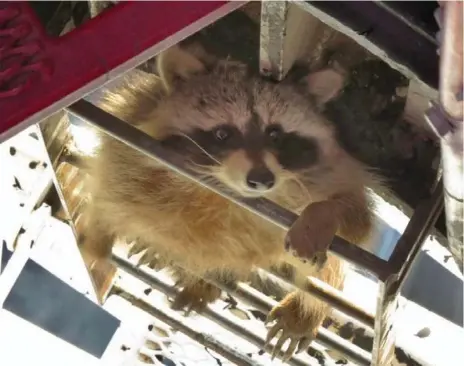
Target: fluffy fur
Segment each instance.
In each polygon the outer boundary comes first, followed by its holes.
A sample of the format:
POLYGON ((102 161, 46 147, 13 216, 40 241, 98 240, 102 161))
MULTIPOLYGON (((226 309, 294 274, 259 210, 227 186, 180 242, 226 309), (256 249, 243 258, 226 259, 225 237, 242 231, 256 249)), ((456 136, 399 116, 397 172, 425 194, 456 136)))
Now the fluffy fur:
MULTIPOLYGON (((182 147, 186 162, 192 162, 192 168, 203 172, 206 179, 217 180, 237 194, 252 196, 264 196, 297 213, 312 202, 330 201, 334 206, 332 218, 337 226, 339 235, 359 245, 369 236, 372 226, 370 204, 365 192, 365 186, 375 184, 375 180, 362 165, 350 157, 336 142, 332 125, 319 114, 318 108, 339 90, 342 84, 329 70, 303 77, 303 83, 296 84, 292 81, 275 84, 249 74, 245 66, 231 61, 222 61, 209 69, 198 59, 176 47, 162 56, 160 64, 160 78, 149 75, 134 75, 116 90, 105 95, 101 107, 159 140, 163 140, 173 135, 185 137, 182 147), (264 126, 278 122, 287 133, 294 132, 317 141, 319 148, 316 164, 297 170, 284 169, 271 151, 262 153, 262 161, 275 177, 276 183, 272 189, 261 192, 251 192, 244 183, 246 174, 254 165, 243 149, 235 149, 214 164, 197 164, 188 158, 200 152, 207 159, 218 160, 190 137, 194 130, 210 130, 226 122, 243 132, 254 112, 264 126)), ((176 302, 178 307, 191 306, 198 308, 218 298, 221 291, 199 279, 205 275, 214 275, 223 280, 248 280, 251 271, 257 267, 281 267, 286 261, 293 266, 289 279, 303 282, 306 275, 313 275, 340 289, 343 283, 343 271, 340 261, 331 255, 320 272, 284 251, 284 231, 229 201, 159 165, 153 160, 109 136, 100 135, 101 144, 95 156, 87 160, 89 176, 88 188, 92 200, 88 214, 90 226, 86 232, 93 236, 92 246, 83 248, 87 255, 97 259, 110 255, 112 241, 107 238, 123 238, 128 241, 136 241, 139 249, 145 249, 144 261, 153 265, 159 264, 171 266, 184 288, 176 302)), ((269 316, 278 320, 277 326, 271 329, 269 339, 280 329, 284 330, 283 340, 290 338, 289 355, 299 346, 304 349, 316 333, 329 309, 325 304, 302 292, 289 293, 269 316)))

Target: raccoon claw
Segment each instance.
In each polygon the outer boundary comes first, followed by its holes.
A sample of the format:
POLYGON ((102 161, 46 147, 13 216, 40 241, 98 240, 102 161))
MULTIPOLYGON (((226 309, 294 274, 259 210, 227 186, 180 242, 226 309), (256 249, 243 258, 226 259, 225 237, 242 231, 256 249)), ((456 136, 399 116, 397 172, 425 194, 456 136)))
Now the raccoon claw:
POLYGON ((203 302, 202 299, 197 299, 197 301, 193 301, 183 294, 181 291, 176 297, 173 302, 171 306, 172 309, 177 311, 184 310, 184 315, 187 316, 193 311, 199 313, 203 312, 208 304, 203 302))
POLYGON ((317 252, 313 257, 311 260, 311 263, 315 266, 316 266, 318 270, 321 270, 325 265, 328 259, 327 252, 317 252))
POLYGON ((166 262, 154 251, 146 245, 140 242, 136 242, 132 244, 128 252, 128 257, 130 258, 135 255, 137 255, 143 252, 140 258, 137 262, 137 266, 145 265, 150 268, 154 270, 161 270, 166 266, 166 262))
POLYGON ((275 345, 272 349, 272 353, 271 354, 272 360, 277 357, 280 352, 283 352, 282 361, 287 362, 295 353, 297 354, 302 352, 306 350, 309 346, 313 339, 313 338, 305 336, 301 337, 293 335, 293 336, 284 330, 281 324, 277 323, 270 329, 265 342, 265 348, 269 348, 270 343, 275 336, 281 331, 283 332, 278 336, 277 341, 275 345), (287 340, 291 340, 285 352, 281 349, 287 340))
POLYGON ((128 256, 129 258, 140 253, 144 250, 146 249, 146 247, 143 243, 137 242, 136 242, 132 244, 128 252, 128 256))
POLYGON ((204 311, 208 305, 216 300, 220 297, 221 293, 220 289, 212 285, 205 283, 201 282, 195 284, 186 286, 183 290, 178 293, 173 302, 171 306, 172 310, 180 310, 185 309, 185 315, 187 316, 193 311, 200 313, 204 311))
POLYGON ((313 339, 309 337, 296 335, 286 330, 281 321, 279 321, 269 329, 266 339, 264 347, 269 350, 270 342, 277 336, 277 341, 273 348, 272 347, 271 356, 272 360, 280 354, 278 353, 284 352, 281 358, 283 362, 287 362, 295 353, 297 354, 302 352, 308 348, 313 339), (290 340, 289 344, 286 350, 287 351, 283 351, 283 347, 287 340, 290 340), (281 331, 280 335, 277 334, 281 331))
POLYGON ((158 269, 160 263, 159 262, 157 257, 152 253, 151 254, 149 250, 147 250, 141 257, 138 262, 137 266, 145 265, 154 270, 158 269))

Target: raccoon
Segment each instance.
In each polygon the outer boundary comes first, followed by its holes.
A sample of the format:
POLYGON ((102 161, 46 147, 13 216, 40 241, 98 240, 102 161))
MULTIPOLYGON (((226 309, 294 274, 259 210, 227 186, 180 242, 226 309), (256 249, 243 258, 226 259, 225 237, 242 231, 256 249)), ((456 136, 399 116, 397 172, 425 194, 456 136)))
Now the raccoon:
MULTIPOLYGON (((180 154, 188 166, 212 182, 218 182, 233 194, 249 197, 265 197, 298 214, 309 204, 319 207, 312 226, 313 240, 331 240, 335 233, 356 244, 362 245, 370 235, 373 225, 371 204, 365 188, 378 182, 367 168, 355 160, 337 144, 334 126, 321 115, 324 104, 336 96, 343 85, 343 75, 329 68, 305 74, 293 70, 284 81, 277 83, 262 78, 244 64, 230 60, 207 61, 176 45, 163 53, 158 63, 160 77, 135 73, 114 90, 106 92, 100 107, 160 141, 166 149, 180 154)), ((122 238, 145 250, 143 261, 153 266, 169 266, 182 289, 172 306, 177 309, 188 307, 200 311, 208 304, 218 299, 222 291, 200 278, 211 275, 221 281, 247 281, 255 268, 281 268, 293 282, 303 281, 310 274, 339 289, 343 286, 344 275, 341 261, 330 254, 323 268, 297 259, 284 248, 285 231, 230 201, 164 167, 152 159, 109 136, 101 134, 99 147, 95 155, 86 161, 89 179, 87 185, 92 203, 88 207, 89 226, 86 232, 94 239, 83 250, 89 258, 100 259, 108 258, 114 238, 122 238)), ((269 330, 267 341, 272 339, 282 330, 273 354, 290 338, 285 357, 307 348, 330 309, 326 304, 301 291, 288 292, 268 316, 277 323, 269 330)))

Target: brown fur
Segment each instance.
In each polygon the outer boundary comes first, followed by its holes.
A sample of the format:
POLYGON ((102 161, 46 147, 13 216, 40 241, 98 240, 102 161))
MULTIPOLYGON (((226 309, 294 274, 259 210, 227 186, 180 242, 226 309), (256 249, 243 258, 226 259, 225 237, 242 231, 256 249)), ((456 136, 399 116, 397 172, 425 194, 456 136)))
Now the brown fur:
MULTIPOLYGON (((331 255, 321 272, 287 254, 284 249, 284 231, 229 201, 159 165, 153 160, 108 136, 101 135, 101 146, 95 158, 89 160, 89 189, 92 199, 89 212, 90 232, 96 239, 110 236, 134 240, 147 249, 146 258, 153 259, 155 255, 186 270, 190 274, 181 276, 185 287, 181 304, 215 301, 218 295, 217 290, 198 279, 206 273, 216 272, 222 278, 233 272, 233 280, 247 280, 251 271, 257 267, 269 268, 289 261, 296 269, 292 279, 300 283, 308 275, 313 275, 340 289, 343 283, 343 273, 340 261, 331 255)), ((322 148, 321 163, 309 169, 304 176, 283 170, 271 155, 267 156, 267 164, 277 177, 278 185, 266 197, 298 213, 311 202, 332 200, 337 208, 332 215, 339 228, 338 234, 359 245, 371 232, 371 213, 365 186, 376 182, 369 173, 338 146, 333 136, 332 126, 319 115, 316 108, 301 94, 296 93, 291 85, 283 83, 279 85, 261 83, 257 78, 250 81, 256 102, 256 111, 264 122, 281 121, 286 129, 317 138, 322 148)), ((242 65, 226 61, 207 76, 188 74, 189 68, 183 67, 180 73, 182 78, 191 77, 191 87, 185 87, 181 93, 169 95, 165 90, 175 89, 175 76, 172 65, 163 72, 164 82, 153 76, 135 76, 117 91, 107 94, 100 107, 134 125, 155 138, 162 138, 171 131, 184 131, 192 127, 210 128, 224 120, 231 120, 240 129, 250 117, 245 98, 238 85, 248 78, 242 65), (207 111, 197 108, 199 98, 205 99, 207 111), (212 97, 211 90, 216 90, 217 97, 212 97)), ((300 291, 287 295, 278 308, 285 328, 292 336, 302 337, 304 332, 315 335, 329 309, 325 304, 300 291)), ((227 185, 239 192, 244 167, 250 162, 239 151, 229 157, 215 173, 227 185)), ((102 257, 109 255, 111 248, 107 242, 92 239, 93 247, 83 249, 93 257, 102 257)), ((200 65, 188 58, 194 72, 202 71, 200 65)), ((176 49, 176 64, 181 64, 182 52, 176 49)))

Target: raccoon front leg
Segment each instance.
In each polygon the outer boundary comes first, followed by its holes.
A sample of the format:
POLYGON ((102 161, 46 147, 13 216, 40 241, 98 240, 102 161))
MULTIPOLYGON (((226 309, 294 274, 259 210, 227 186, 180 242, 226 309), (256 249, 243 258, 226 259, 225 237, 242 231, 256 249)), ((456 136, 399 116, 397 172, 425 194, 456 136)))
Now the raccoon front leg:
POLYGON ((327 251, 335 236, 338 235, 354 244, 361 244, 371 234, 373 225, 373 215, 370 200, 363 191, 357 191, 334 195, 327 200, 313 203, 306 208, 289 231, 286 238, 286 249, 294 252, 296 256, 304 259, 308 259, 321 268, 325 263, 327 259, 327 251))

